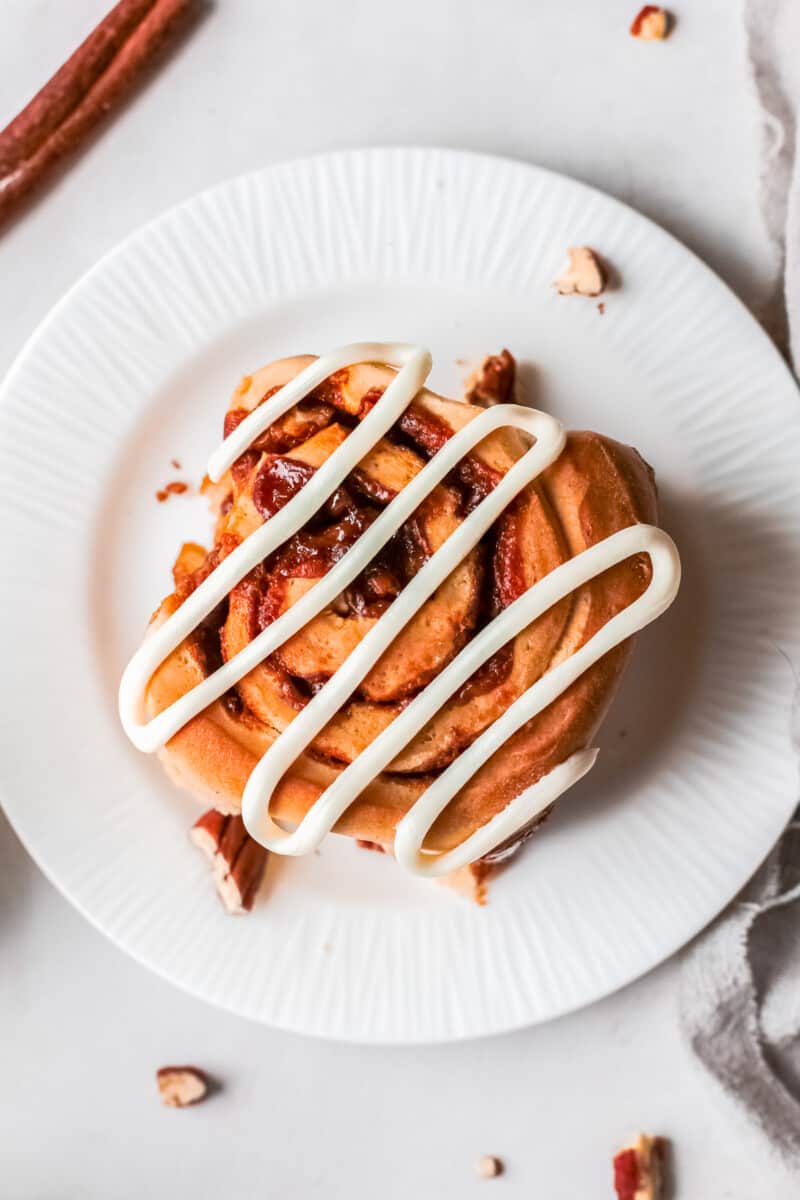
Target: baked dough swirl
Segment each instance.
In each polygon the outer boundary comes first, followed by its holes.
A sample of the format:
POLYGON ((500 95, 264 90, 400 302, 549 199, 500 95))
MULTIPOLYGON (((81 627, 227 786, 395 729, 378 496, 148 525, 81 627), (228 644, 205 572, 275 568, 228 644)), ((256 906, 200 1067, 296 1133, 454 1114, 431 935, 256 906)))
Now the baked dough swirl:
MULTIPOLYGON (((342 706, 283 775, 270 800, 271 817, 297 826, 322 794, 491 620, 556 568, 622 529, 657 519, 654 474, 636 451, 593 433, 572 432, 558 458, 524 489, 409 621, 342 706)), ((530 447, 530 439, 518 429, 502 427, 483 439, 434 489, 351 584, 226 693, 176 732, 159 752, 173 780, 222 812, 239 812, 244 788, 257 762, 359 645, 418 572, 530 447)), ((251 570, 155 671, 145 691, 145 714, 154 717, 233 658, 312 588, 349 550, 437 452, 491 402, 512 397, 514 360, 506 353, 489 359, 465 402, 449 400, 422 388, 394 426, 377 442, 310 521, 251 570)), ((474 673, 343 812, 334 830, 376 844, 391 846, 398 824, 440 774, 540 678, 572 655, 648 589, 651 559, 639 553, 603 571, 534 619, 474 673)), ((216 519, 213 548, 184 545, 174 568, 175 588, 151 619, 153 629, 164 623, 227 556, 301 491, 381 397, 397 372, 383 363, 361 363, 338 370, 265 430, 207 491, 216 519)), ((460 845, 517 797, 589 743, 608 707, 630 651, 629 640, 610 650, 489 757, 436 818, 425 849, 442 853, 460 845)), ((315 360, 303 356, 276 361, 243 380, 234 392, 225 420, 225 436, 315 360)), ((530 826, 486 857, 497 858, 521 842, 530 826)))

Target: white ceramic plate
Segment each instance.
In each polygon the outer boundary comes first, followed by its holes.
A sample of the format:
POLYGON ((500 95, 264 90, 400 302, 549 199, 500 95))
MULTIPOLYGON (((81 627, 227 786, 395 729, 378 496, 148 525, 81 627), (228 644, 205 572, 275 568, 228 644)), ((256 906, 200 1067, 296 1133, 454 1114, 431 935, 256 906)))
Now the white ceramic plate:
POLYGON ((0 409, 5 713, 1 733, 0 784, 7 813, 40 866, 88 918, 137 959, 199 996, 251 1017, 304 1032, 365 1041, 430 1041, 482 1035, 553 1017, 620 987, 678 949, 728 901, 765 856, 795 804, 797 767, 788 736, 800 579, 800 423, 794 382, 765 335, 722 283, 675 240, 624 206, 570 180, 518 163, 442 150, 369 150, 289 162, 217 187, 156 220, 108 256, 66 296, 30 341, 5 382, 0 409), (223 915, 204 864, 185 836, 197 807, 168 784, 155 761, 132 750, 117 725, 115 693, 119 675, 159 597, 170 589, 169 567, 180 540, 209 536, 206 508, 197 496, 156 504, 154 492, 176 474, 197 482, 219 433, 228 394, 241 374, 275 357, 365 339, 421 341, 435 352, 434 388, 458 394, 461 361, 507 345, 521 360, 531 399, 572 425, 592 427, 637 445, 657 469, 665 523, 680 545, 685 567, 683 591, 671 612, 645 635, 602 737, 599 764, 493 887, 483 911, 334 836, 310 860, 272 860, 265 889, 251 917, 235 920, 223 915), (619 269, 623 283, 604 302, 558 297, 551 286, 569 244, 592 243, 619 269))

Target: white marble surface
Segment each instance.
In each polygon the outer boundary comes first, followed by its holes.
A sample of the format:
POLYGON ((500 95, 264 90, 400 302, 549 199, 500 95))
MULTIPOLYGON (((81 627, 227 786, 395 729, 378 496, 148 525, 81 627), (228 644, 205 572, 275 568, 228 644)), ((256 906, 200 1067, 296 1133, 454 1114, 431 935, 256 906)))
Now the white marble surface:
MULTIPOLYGON (((129 961, 86 924, 41 876, 4 821, 0 825, 0 1194, 10 1200, 138 1200, 139 1196, 371 1198, 469 1196, 490 1188, 507 1197, 611 1196, 609 1152, 639 1126, 669 1134, 676 1144, 678 1198, 790 1200, 798 1185, 693 1062, 680 1038, 676 1015, 678 962, 667 965, 614 998, 551 1025, 500 1039, 440 1048, 394 1050, 325 1044, 247 1024, 185 996, 129 961), (180 1114, 159 1107, 152 1072, 165 1061, 197 1061, 224 1080, 224 1090, 203 1107, 180 1114), (483 1152, 503 1156, 509 1171, 496 1183, 478 1181, 473 1162, 483 1152)), ((118 239, 169 205, 220 179, 273 160, 335 147, 385 143, 438 143, 511 154, 576 175, 630 202, 680 236, 760 312, 770 292, 771 263, 757 208, 756 132, 737 9, 729 0, 682 0, 676 35, 667 46, 638 46, 625 33, 636 0, 495 0, 409 0, 394 8, 372 0, 218 1, 192 38, 48 195, 0 240, 0 372, 59 295, 118 239)), ((109 0, 3 0, 0 45, 0 125, 13 114, 101 15, 109 0)), ((55 803, 79 803, 79 781, 67 781, 55 803)))

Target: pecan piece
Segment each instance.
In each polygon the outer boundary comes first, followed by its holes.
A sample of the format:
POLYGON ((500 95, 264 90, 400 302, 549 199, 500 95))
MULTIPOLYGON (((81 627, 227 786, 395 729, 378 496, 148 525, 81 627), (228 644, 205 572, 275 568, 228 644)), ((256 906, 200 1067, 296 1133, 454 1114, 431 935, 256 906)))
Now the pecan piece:
POLYGON ((248 835, 240 814, 226 815, 212 809, 203 814, 189 832, 191 841, 210 861, 216 889, 227 911, 233 915, 240 915, 251 910, 265 871, 268 851, 248 835))
POLYGON ((507 349, 503 349, 499 354, 486 356, 478 367, 466 381, 464 400, 468 403, 482 407, 489 407, 499 403, 510 403, 513 399, 516 370, 515 360, 507 349))
POLYGON ((667 1142, 665 1138, 639 1134, 635 1142, 619 1151, 613 1159, 614 1185, 618 1200, 663 1200, 665 1192, 665 1171, 667 1142))
POLYGON ((502 1174, 504 1170, 504 1165, 501 1159, 495 1156, 487 1155, 483 1155, 478 1161, 476 1165, 477 1172, 480 1178, 486 1179, 495 1178, 502 1174))
POLYGON ((605 289, 607 282, 607 272, 602 261, 595 251, 586 246, 568 248, 568 266, 553 283, 560 295, 576 294, 593 297, 600 295, 605 289))
POLYGON ((673 18, 668 11, 658 6, 646 5, 637 13, 630 27, 630 34, 637 39, 647 41, 655 41, 664 40, 670 35, 673 24, 673 18))
POLYGON ((165 1066, 156 1071, 157 1083, 162 1102, 165 1106, 181 1108, 199 1103, 206 1098, 209 1088, 207 1075, 201 1069, 191 1066, 165 1066))

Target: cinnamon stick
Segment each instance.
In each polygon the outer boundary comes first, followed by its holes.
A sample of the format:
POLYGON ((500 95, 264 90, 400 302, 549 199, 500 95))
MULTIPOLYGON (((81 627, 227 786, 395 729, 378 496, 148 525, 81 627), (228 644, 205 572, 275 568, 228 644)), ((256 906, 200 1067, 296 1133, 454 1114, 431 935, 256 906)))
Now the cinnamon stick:
POLYGON ((100 122, 129 94, 145 70, 195 6, 196 0, 120 0, 60 69, 0 134, 0 227, 20 208, 23 201, 71 154, 77 151, 100 122))

